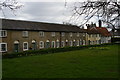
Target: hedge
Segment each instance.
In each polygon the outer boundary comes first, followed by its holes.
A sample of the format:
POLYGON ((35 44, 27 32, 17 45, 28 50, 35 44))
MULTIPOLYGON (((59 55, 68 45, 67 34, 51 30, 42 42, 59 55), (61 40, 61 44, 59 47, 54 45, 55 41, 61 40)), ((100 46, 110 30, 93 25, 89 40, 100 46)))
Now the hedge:
POLYGON ((3 59, 8 58, 14 58, 28 56, 39 55, 39 54, 43 55, 41 54, 48 54, 53 53, 64 52, 71 51, 78 50, 91 47, 95 47, 109 45, 113 45, 109 43, 110 44, 106 43, 108 44, 103 44, 99 45, 101 44, 97 45, 84 45, 72 47, 56 48, 51 48, 39 50, 32 50, 21 52, 16 53, 2 54, 2 57, 3 59))

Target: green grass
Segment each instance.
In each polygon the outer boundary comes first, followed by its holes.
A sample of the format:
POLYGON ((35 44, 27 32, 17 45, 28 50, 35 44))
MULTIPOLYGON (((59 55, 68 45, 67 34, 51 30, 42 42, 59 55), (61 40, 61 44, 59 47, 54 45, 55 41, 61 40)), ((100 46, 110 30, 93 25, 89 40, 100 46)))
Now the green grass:
POLYGON ((18 58, 8 59, 3 59, 3 75, 2 73, 3 78, 118 78, 118 45, 108 45, 110 46, 102 47, 92 48, 80 50, 66 52, 60 53, 51 54, 41 55, 31 56, 18 58))

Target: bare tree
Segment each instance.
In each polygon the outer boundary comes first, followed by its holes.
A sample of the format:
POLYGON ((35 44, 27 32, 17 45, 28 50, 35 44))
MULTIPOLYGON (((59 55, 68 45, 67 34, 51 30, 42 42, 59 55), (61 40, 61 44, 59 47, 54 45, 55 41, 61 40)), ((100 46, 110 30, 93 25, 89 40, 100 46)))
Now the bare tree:
POLYGON ((4 8, 6 8, 10 9, 13 13, 17 10, 21 8, 23 5, 24 4, 20 4, 17 0, 3 0, 5 1, 0 1, 0 9, 2 12, 5 18, 5 15, 4 8))
POLYGON ((120 27, 120 1, 116 0, 101 0, 93 1, 87 0, 89 1, 81 2, 75 2, 72 9, 73 15, 71 17, 71 21, 73 17, 74 18, 76 19, 74 20, 78 20, 81 16, 85 16, 84 19, 83 23, 80 25, 82 25, 86 24, 89 20, 95 16, 98 16, 99 18, 100 19, 105 23, 107 24, 109 28, 115 29, 116 27, 120 27))

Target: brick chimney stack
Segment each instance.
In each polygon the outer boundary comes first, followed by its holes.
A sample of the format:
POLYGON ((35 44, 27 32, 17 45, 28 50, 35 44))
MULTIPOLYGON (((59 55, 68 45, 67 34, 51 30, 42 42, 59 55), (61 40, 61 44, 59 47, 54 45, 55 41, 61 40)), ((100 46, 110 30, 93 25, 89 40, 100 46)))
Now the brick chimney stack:
POLYGON ((102 22, 103 21, 99 20, 99 27, 102 27, 102 22))

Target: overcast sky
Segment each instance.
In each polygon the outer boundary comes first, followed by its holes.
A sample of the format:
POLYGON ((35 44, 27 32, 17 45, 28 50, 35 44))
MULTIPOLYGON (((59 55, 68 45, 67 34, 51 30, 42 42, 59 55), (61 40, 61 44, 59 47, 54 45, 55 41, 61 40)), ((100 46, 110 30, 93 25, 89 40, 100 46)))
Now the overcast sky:
MULTIPOLYGON (((23 4, 25 5, 19 10, 15 11, 16 16, 9 10, 4 8, 4 10, 3 8, 5 14, 5 18, 15 19, 26 20, 32 20, 37 21, 48 22, 57 23, 61 23, 66 20, 68 19, 71 14, 70 13, 68 9, 67 11, 67 7, 66 9, 64 5, 66 4, 63 2, 24 2, 23 4)), ((0 17, 4 17, 2 13, 2 10, 0 13, 0 17)))
MULTIPOLYGON (((14 12, 14 13, 8 9, 4 8, 3 10, 4 10, 5 15, 4 17, 1 10, 0 15, 1 18, 14 19, 20 20, 35 21, 43 22, 52 23, 57 23, 62 24, 64 22, 68 22, 70 20, 70 16, 72 15, 70 7, 71 7, 71 5, 75 2, 70 2, 71 0, 67 3, 67 7, 65 7, 65 1, 63 0, 59 0, 55 2, 55 0, 50 1, 52 2, 49 1, 48 3, 48 0, 45 0, 43 3, 43 0, 34 0, 34 1, 32 0, 24 2, 24 1, 22 0, 20 1, 23 1, 22 3, 24 6, 20 9, 14 12), (14 15, 15 13, 16 15, 16 16, 14 15)), ((82 16, 78 22, 74 22, 74 19, 72 23, 75 24, 80 24, 82 21, 82 19, 83 21, 82 16)), ((95 18, 93 19, 92 20, 92 21, 96 21, 96 18, 95 18)))

